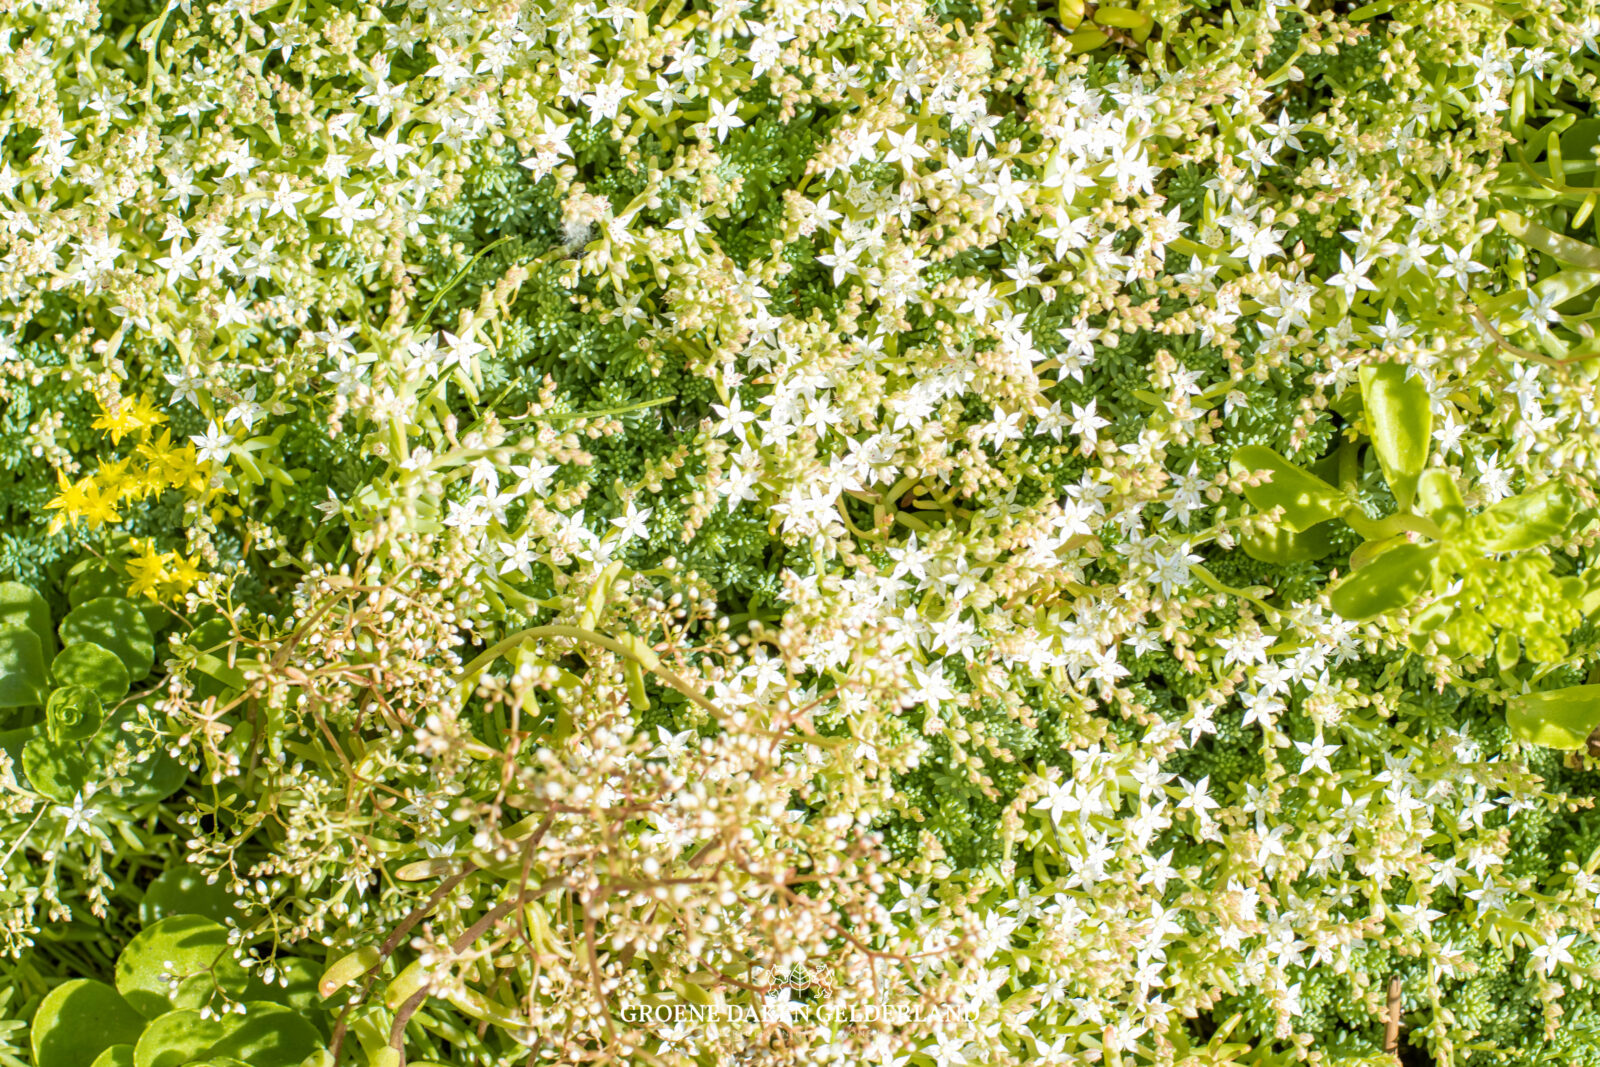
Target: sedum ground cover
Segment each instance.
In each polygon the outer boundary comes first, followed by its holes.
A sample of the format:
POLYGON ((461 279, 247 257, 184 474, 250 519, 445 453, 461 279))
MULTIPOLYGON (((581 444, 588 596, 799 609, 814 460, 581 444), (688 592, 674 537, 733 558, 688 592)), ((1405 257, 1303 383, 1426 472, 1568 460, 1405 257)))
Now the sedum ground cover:
POLYGON ((412 3, 12 0, 0 16, 0 875, 0 1063, 10 1067, 393 1064, 1381 1064, 1395 979, 1404 1064, 1600 1064, 1600 828, 1589 733, 1600 721, 1595 294, 1600 283, 1600 14, 1589 0, 1142 0, 1117 3, 842 0, 412 3))

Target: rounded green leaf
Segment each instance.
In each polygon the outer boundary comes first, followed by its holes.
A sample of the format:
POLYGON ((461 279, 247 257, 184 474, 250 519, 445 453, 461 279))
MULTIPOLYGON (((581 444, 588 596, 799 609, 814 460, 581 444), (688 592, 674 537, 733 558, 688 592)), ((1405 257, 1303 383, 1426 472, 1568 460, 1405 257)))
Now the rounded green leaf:
POLYGON ((25 726, 16 728, 0 731, 0 749, 12 762, 15 767, 21 767, 25 744, 35 736, 36 731, 33 726, 25 726))
POLYGON ((131 682, 128 670, 119 656, 99 645, 87 641, 65 646, 55 657, 50 666, 50 672, 58 685, 79 685, 92 689, 105 704, 114 704, 128 693, 131 682))
POLYGON ((1583 747, 1590 733, 1600 726, 1600 685, 1591 684, 1522 695, 1510 701, 1507 711, 1507 723, 1513 735, 1521 740, 1544 746, 1569 750, 1583 747))
POLYGON ((142 613, 132 601, 122 597, 102 596, 85 602, 74 608, 61 623, 60 634, 63 646, 85 641, 97 644, 117 655, 128 669, 130 679, 137 681, 150 673, 154 658, 153 637, 142 613))
POLYGON ((1260 446, 1245 446, 1236 450, 1231 457, 1232 470, 1239 474, 1261 470, 1270 471, 1271 481, 1244 489, 1244 494, 1252 505, 1263 512, 1281 506, 1284 510, 1284 523, 1294 532, 1303 532, 1315 525, 1338 516, 1347 504, 1346 496, 1330 483, 1294 465, 1272 449, 1260 446))
POLYGON ((1453 477, 1448 471, 1435 468, 1423 471, 1418 484, 1418 501, 1424 512, 1441 525, 1465 517, 1464 501, 1453 477))
POLYGON ((113 1046, 137 1041, 146 1021, 110 986, 94 980, 76 979, 56 987, 46 995, 34 1017, 30 1032, 34 1067, 79 1067, 96 1062, 96 1058, 113 1046))
POLYGON ((31 587, 15 582, 0 582, 0 630, 16 625, 31 630, 38 638, 43 652, 47 657, 55 651, 55 636, 49 608, 42 596, 31 587))
POLYGON ((51 739, 58 742, 83 741, 93 736, 103 723, 105 716, 102 701, 93 691, 83 686, 70 685, 60 687, 52 691, 46 706, 46 733, 51 739))
MULTIPOLYGON (((125 782, 119 795, 126 801, 137 802, 162 800, 176 792, 182 785, 187 775, 184 765, 168 753, 164 747, 157 747, 145 756, 144 760, 129 767, 124 774, 125 782)), ((139 740, 122 729, 123 724, 134 720, 136 712, 132 706, 125 706, 112 714, 100 731, 88 744, 90 758, 100 765, 110 760, 121 743, 131 748, 148 747, 148 741, 139 740)))
POLYGON ((1426 384, 1420 376, 1409 376, 1406 365, 1395 363, 1363 366, 1359 371, 1360 387, 1373 444, 1385 477, 1402 510, 1410 510, 1420 476, 1426 464, 1431 446, 1432 403, 1426 384))
POLYGON ((216 1058, 230 1057, 256 1067, 296 1067, 306 1058, 323 1047, 323 1039, 314 1026, 296 1011, 278 1004, 259 1001, 248 1001, 244 1016, 234 1016, 242 1021, 209 1050, 209 1055, 216 1058))
POLYGON ((41 794, 63 803, 70 803, 94 775, 98 765, 86 754, 85 746, 80 742, 57 742, 37 733, 24 745, 22 753, 22 769, 32 788, 41 794))
POLYGON ((202 1020, 196 1010, 184 1010, 167 1013, 152 1021, 139 1041, 135 1051, 135 1067, 181 1067, 185 1064, 241 1062, 253 1067, 295 1067, 322 1047, 323 1041, 313 1026, 296 1012, 277 1004, 247 1001, 243 1015, 229 1013, 220 1020, 202 1020))
POLYGON ((210 1003, 218 987, 235 997, 249 984, 245 971, 234 958, 226 929, 214 920, 196 915, 178 915, 165 918, 142 930, 123 951, 115 967, 117 989, 140 1014, 152 1019, 171 1011, 203 1007, 210 1003), (175 992, 167 976, 178 981, 175 992))
POLYGON ((1411 602, 1427 588, 1438 551, 1438 545, 1401 544, 1382 554, 1361 569, 1340 580, 1329 590, 1330 600, 1336 613, 1347 619, 1360 621, 1402 608, 1411 602))
POLYGON ((272 982, 268 983, 263 979, 264 967, 251 972, 251 983, 245 994, 249 999, 274 1003, 304 1014, 310 1014, 320 1008, 323 999, 319 992, 320 966, 303 957, 277 957, 271 965, 276 973, 272 982))
POLYGON ((14 625, 0 629, 0 708, 23 707, 44 704, 48 690, 42 647, 36 633, 24 626, 14 625))
POLYGON ((68 573, 68 599, 70 607, 76 607, 93 599, 110 596, 121 597, 126 594, 128 582, 109 565, 92 557, 76 564, 68 573))
POLYGON ((1478 543, 1490 552, 1509 552, 1526 550, 1544 545, 1564 531, 1571 521, 1575 508, 1571 493, 1564 484, 1548 482, 1540 486, 1495 503, 1469 521, 1469 530, 1478 543))
POLYGON ((1260 562, 1282 564, 1318 559, 1332 550, 1331 535, 1325 525, 1319 525, 1298 533, 1286 528, 1276 528, 1265 534, 1250 532, 1241 537, 1240 544, 1247 556, 1260 562))
POLYGON ((163 1014, 151 1021, 137 1041, 134 1057, 135 1067, 177 1067, 203 1060, 210 1048, 226 1034, 230 1026, 234 1025, 232 1015, 225 1020, 202 1018, 197 1010, 178 1010, 163 1014))
POLYGON ((147 889, 139 907, 140 921, 146 927, 168 917, 179 915, 196 915, 220 921, 237 914, 232 905, 233 900, 220 883, 208 884, 204 875, 191 868, 177 867, 165 871, 153 881, 147 889))
POLYGON ((115 1044, 102 1051, 95 1059, 90 1067, 134 1067, 135 1046, 131 1044, 115 1044))

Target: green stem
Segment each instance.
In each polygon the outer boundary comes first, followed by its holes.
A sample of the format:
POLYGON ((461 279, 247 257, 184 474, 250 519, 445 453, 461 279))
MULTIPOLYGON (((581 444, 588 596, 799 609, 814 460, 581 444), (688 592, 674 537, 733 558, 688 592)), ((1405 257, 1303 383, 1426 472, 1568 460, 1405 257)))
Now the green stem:
POLYGON ((561 412, 539 415, 521 416, 503 421, 515 422, 531 419, 550 421, 584 418, 606 417, 630 413, 666 404, 677 400, 676 395, 668 395, 617 407, 579 412, 561 412))
POLYGON ((463 672, 463 678, 472 678, 501 656, 527 641, 550 637, 563 637, 587 643, 605 649, 636 663, 642 668, 655 674, 687 698, 709 712, 716 713, 718 709, 712 701, 682 677, 664 666, 651 654, 645 654, 608 636, 589 629, 570 625, 552 624, 525 629, 512 634, 491 646, 468 663, 463 672))

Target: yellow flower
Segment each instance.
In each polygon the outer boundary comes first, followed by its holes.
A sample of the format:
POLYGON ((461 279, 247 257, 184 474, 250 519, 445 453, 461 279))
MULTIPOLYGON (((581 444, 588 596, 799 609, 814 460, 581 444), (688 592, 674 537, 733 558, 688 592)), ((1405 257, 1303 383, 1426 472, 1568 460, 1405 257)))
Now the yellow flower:
POLYGON ((195 564, 176 552, 157 552, 152 541, 143 542, 141 554, 128 560, 125 566, 131 580, 129 596, 143 595, 155 600, 181 596, 194 586, 205 574, 195 564))
POLYGON ((204 573, 194 563, 182 556, 175 554, 171 574, 171 582, 175 594, 181 594, 188 591, 204 577, 204 573))
POLYGON ((149 398, 142 396, 131 402, 130 416, 142 430, 150 430, 160 423, 167 421, 167 416, 155 406, 149 398))
POLYGON ((140 495, 140 490, 143 479, 140 473, 129 471, 130 458, 125 457, 102 464, 94 476, 95 483, 109 497, 114 500, 130 495, 140 495))
POLYGON ((139 443, 136 449, 137 454, 148 462, 153 476, 162 484, 183 490, 198 491, 205 486, 205 477, 195 460, 194 448, 189 443, 174 447, 169 430, 163 430, 159 437, 139 443))
POLYGON ((114 406, 109 407, 101 400, 102 415, 92 423, 94 428, 108 431, 115 445, 127 434, 146 431, 161 422, 166 421, 167 416, 160 412, 147 397, 122 397, 117 400, 114 406))
POLYGON ((175 553, 156 553, 152 542, 146 541, 142 555, 129 559, 126 563, 126 568, 132 581, 129 588, 129 596, 144 595, 153 600, 159 599, 161 586, 171 580, 167 572, 167 567, 175 553))
POLYGON ((120 443, 123 436, 140 428, 133 415, 131 403, 128 398, 121 398, 110 408, 101 400, 102 415, 93 422, 93 428, 110 432, 113 443, 120 443))
POLYGON ((114 523, 120 521, 120 516, 116 510, 117 495, 106 491, 92 479, 86 479, 88 484, 84 487, 84 501, 81 513, 92 531, 103 523, 114 523))
POLYGON ((86 514, 88 503, 87 488, 93 484, 92 477, 78 482, 69 482, 65 474, 58 471, 58 480, 60 491, 46 506, 57 510, 58 514, 52 517, 49 529, 52 535, 67 525, 75 527, 78 519, 86 514))

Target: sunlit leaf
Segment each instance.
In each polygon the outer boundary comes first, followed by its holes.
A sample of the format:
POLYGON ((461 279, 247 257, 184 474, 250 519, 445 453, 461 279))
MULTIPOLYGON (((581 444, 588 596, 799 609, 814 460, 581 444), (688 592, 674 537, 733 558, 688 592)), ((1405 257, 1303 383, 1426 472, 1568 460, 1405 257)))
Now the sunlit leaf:
POLYGON ((1522 695, 1515 698, 1508 704, 1507 721, 1513 735, 1521 740, 1554 748, 1573 749, 1583 746, 1590 733, 1600 726, 1600 685, 1591 684, 1522 695))
POLYGON ((1572 520, 1575 504, 1570 491, 1561 483, 1547 482, 1541 486, 1502 500, 1490 506, 1469 521, 1469 530, 1478 543, 1491 552, 1507 552, 1520 551, 1544 545, 1564 531, 1572 520))
POLYGON ((1353 620, 1364 620, 1405 607, 1426 590, 1439 549, 1437 545, 1404 544, 1385 552, 1363 568, 1340 580, 1329 592, 1331 604, 1340 616, 1353 620))
POLYGON ((41 595, 29 586, 14 582, 0 582, 0 630, 15 626, 27 628, 37 636, 43 653, 47 658, 55 653, 55 637, 49 608, 41 595))
POLYGON ((116 987, 134 1008, 150 1019, 173 1010, 204 1007, 211 1001, 218 988, 237 996, 247 985, 247 974, 234 957, 225 928, 214 920, 196 915, 176 915, 161 920, 143 930, 126 946, 116 962, 116 987))
POLYGON ((1410 510, 1419 478, 1427 462, 1431 441, 1432 414, 1430 397, 1424 381, 1419 377, 1407 375, 1407 368, 1401 363, 1362 366, 1359 373, 1362 397, 1373 444, 1386 479, 1402 510, 1410 510))
POLYGON ((0 629, 0 708, 37 706, 44 703, 48 689, 44 658, 38 636, 29 628, 14 625, 0 629))
POLYGON ((1232 454, 1231 467, 1237 475, 1262 470, 1270 472, 1271 481, 1244 489, 1245 496, 1253 506, 1263 512, 1281 506, 1284 510, 1284 523, 1297 534, 1339 515, 1348 502, 1344 494, 1333 485, 1294 465, 1271 449, 1260 446, 1244 446, 1232 454))
POLYGON ((143 615, 132 601, 122 597, 106 596, 90 600, 74 608, 63 620, 60 626, 60 634, 63 645, 85 642, 94 643, 116 654, 123 662, 132 680, 136 681, 148 675, 152 667, 154 656, 153 638, 143 615))
POLYGON ((85 1067, 113 1045, 127 1045, 137 1041, 146 1021, 113 988, 101 982, 87 979, 76 979, 57 986, 46 995, 34 1017, 30 1035, 35 1067, 85 1067))

